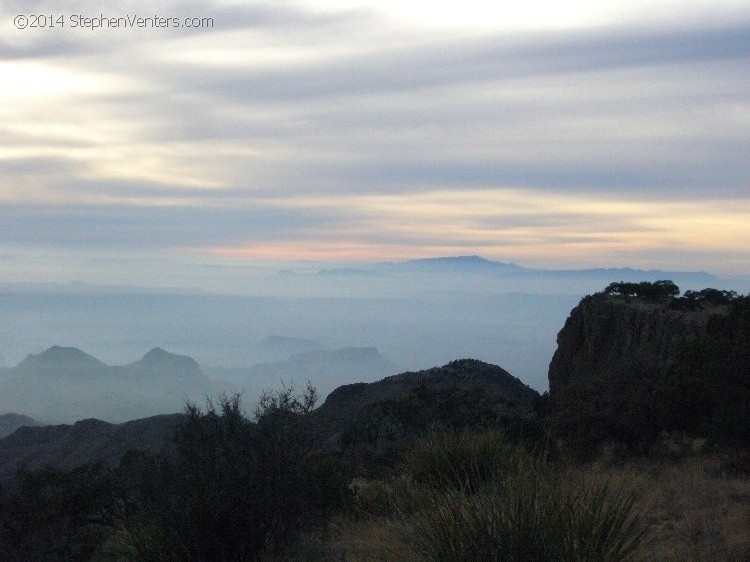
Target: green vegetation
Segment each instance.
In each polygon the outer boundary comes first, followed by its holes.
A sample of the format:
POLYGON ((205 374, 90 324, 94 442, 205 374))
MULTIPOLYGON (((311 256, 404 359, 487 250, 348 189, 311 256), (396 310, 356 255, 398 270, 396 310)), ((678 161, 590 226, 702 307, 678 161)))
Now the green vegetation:
POLYGON ((680 292, 679 287, 670 280, 662 280, 654 282, 641 282, 637 283, 631 282, 616 282, 612 283, 604 289, 604 294, 618 296, 642 298, 654 302, 661 302, 669 299, 678 296, 680 292))
POLYGON ((670 303, 673 309, 688 310, 694 310, 706 306, 728 305, 741 297, 734 291, 720 290, 712 288, 708 288, 698 291, 688 290, 680 297, 680 288, 670 280, 661 280, 653 282, 613 282, 605 288, 602 294, 629 298, 638 298, 657 303, 670 303))

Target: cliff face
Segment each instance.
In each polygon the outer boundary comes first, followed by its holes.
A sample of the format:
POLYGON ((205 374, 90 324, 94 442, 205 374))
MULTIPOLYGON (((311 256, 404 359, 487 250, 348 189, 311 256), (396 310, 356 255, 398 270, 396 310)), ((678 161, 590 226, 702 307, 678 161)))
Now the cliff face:
POLYGON ((672 310, 667 304, 651 303, 638 299, 627 299, 602 295, 595 295, 584 299, 574 308, 557 338, 558 347, 549 366, 550 396, 560 395, 572 383, 586 379, 653 379, 671 368, 686 345, 704 332, 708 319, 714 314, 726 314, 726 309, 717 307, 710 310, 688 311, 672 310))
POLYGON ((558 435, 582 451, 592 451, 602 442, 613 441, 639 447, 651 444, 663 430, 685 432, 725 442, 750 444, 750 320, 750 296, 725 295, 723 304, 696 300, 694 295, 657 303, 643 299, 603 293, 584 298, 571 313, 558 337, 558 348, 549 366, 550 412, 558 435))
POLYGON ((750 297, 708 289, 678 298, 665 298, 660 302, 604 292, 585 298, 574 308, 557 338, 558 348, 549 366, 550 412, 555 429, 560 437, 583 452, 592 452, 604 441, 613 441, 639 447, 648 447, 662 431, 679 431, 710 438, 717 441, 750 444, 750 427, 747 422, 750 412, 750 297), (718 296, 720 302, 708 302, 718 296))

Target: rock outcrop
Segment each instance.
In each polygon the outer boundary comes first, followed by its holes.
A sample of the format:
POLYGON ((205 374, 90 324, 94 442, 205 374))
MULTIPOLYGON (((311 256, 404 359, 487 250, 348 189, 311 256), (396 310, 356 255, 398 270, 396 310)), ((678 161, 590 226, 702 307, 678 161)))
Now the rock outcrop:
POLYGON ((556 431, 569 443, 591 452, 602 442, 611 441, 637 446, 648 446, 664 431, 676 431, 713 438, 718 441, 750 442, 750 324, 750 297, 740 297, 733 293, 707 290, 680 298, 666 298, 656 302, 648 299, 602 293, 586 297, 574 308, 557 338, 558 346, 549 367, 550 411, 556 431), (718 304, 695 296, 708 295, 718 293, 723 301, 718 304))
POLYGON ((705 331, 706 324, 712 315, 727 315, 727 307, 717 307, 695 311, 674 310, 667 304, 598 294, 584 298, 578 306, 574 308, 557 338, 558 347, 549 366, 549 379, 550 395, 561 395, 570 384, 587 378, 600 379, 604 378, 653 379, 671 368, 686 345, 705 331))

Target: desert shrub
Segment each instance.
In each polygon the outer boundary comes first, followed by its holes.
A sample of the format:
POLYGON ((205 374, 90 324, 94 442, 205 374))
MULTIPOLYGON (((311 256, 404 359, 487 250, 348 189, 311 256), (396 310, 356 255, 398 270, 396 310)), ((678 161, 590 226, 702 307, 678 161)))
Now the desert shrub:
POLYGON ((120 537, 120 549, 138 552, 137 559, 154 560, 258 560, 272 552, 279 552, 300 531, 310 526, 320 524, 331 511, 340 507, 348 498, 347 473, 332 456, 314 452, 314 439, 309 418, 316 399, 312 388, 299 396, 289 387, 263 397, 252 421, 243 414, 239 396, 219 398, 218 405, 209 402, 205 411, 193 405, 187 407, 185 421, 176 434, 177 457, 167 465, 157 495, 141 494, 144 503, 133 515, 120 537))
MULTIPOLYGON (((451 486, 425 486, 422 507, 416 513, 402 515, 411 527, 413 548, 426 561, 500 561, 611 561, 632 559, 642 544, 645 532, 640 526, 635 497, 620 488, 613 488, 605 481, 593 478, 571 482, 561 469, 550 464, 540 452, 531 453, 519 447, 493 447, 493 453, 505 450, 506 460, 494 459, 485 466, 495 465, 500 469, 484 472, 477 470, 476 453, 487 442, 495 442, 495 436, 465 434, 458 440, 454 434, 441 441, 433 435, 432 442, 447 450, 435 451, 435 473, 430 477, 427 463, 421 464, 429 456, 420 452, 420 464, 428 473, 421 479, 428 483, 451 481, 451 486), (473 486, 465 485, 467 475, 475 478, 473 486)), ((430 447, 426 441, 421 447, 430 447)))
POLYGON ((0 496, 0 559, 25 561, 88 560, 104 540, 111 534, 113 523, 119 515, 119 506, 115 500, 118 496, 118 488, 110 469, 102 463, 93 463, 68 472, 48 467, 32 470, 22 468, 0 496))

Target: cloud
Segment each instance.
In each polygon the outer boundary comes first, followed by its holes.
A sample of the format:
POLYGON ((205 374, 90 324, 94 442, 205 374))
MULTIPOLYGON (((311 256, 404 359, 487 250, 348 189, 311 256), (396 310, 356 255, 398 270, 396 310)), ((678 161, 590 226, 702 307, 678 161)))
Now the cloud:
MULTIPOLYGON (((149 248, 256 255, 247 248, 280 249, 285 255, 309 253, 339 255, 430 254, 452 247, 520 258, 552 248, 580 257, 588 250, 604 258, 606 251, 629 244, 632 252, 649 250, 654 245, 687 248, 707 240, 719 251, 722 219, 748 241, 733 209, 746 209, 750 144, 750 18, 684 18, 671 27, 661 19, 540 31, 458 27, 447 30, 416 26, 375 6, 344 10, 307 4, 172 2, 159 6, 159 15, 212 17, 215 26, 200 30, 27 30, 6 35, 0 44, 5 82, 0 87, 0 198, 4 241, 22 245, 109 249, 149 248), (611 210, 602 218, 590 204, 602 200, 638 207, 637 215, 611 210), (692 235, 685 217, 697 220, 704 239, 692 235), (709 222, 698 221, 702 205, 715 209, 709 222), (576 203, 577 211, 558 211, 566 196, 576 203), (446 208, 440 201, 444 193, 457 193, 446 208)), ((60 8, 41 2, 5 5, 1 16, 60 8)), ((130 1, 110 15, 150 14, 154 8, 130 1)), ((79 4, 74 11, 94 15, 105 11, 98 2, 79 4)), ((739 245, 731 247, 735 255, 748 255, 739 245)))

